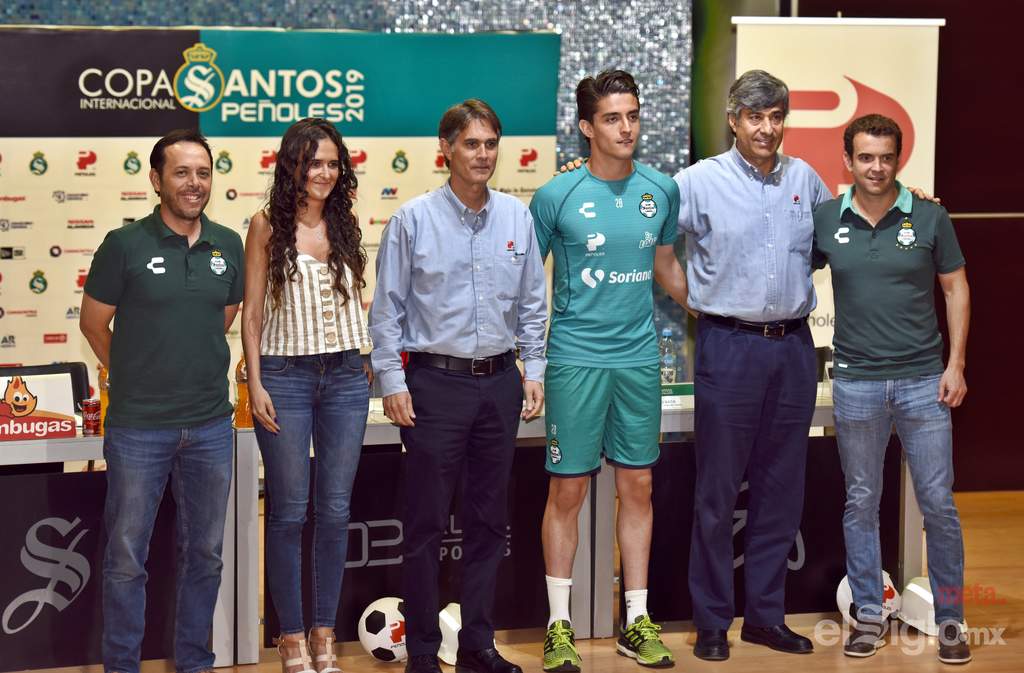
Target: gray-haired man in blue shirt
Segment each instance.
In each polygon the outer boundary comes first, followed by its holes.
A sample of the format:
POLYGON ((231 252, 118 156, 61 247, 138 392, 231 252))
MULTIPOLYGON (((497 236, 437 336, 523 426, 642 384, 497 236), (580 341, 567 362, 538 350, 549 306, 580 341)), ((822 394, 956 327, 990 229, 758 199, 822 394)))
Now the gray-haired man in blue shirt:
POLYGON ((811 276, 813 209, 832 195, 808 163, 778 153, 789 108, 789 90, 782 81, 763 71, 748 71, 730 87, 726 117, 736 139, 731 150, 691 166, 675 176, 680 188, 679 230, 685 234, 689 307, 699 312, 695 378, 695 432, 697 473, 689 572, 697 639, 693 654, 709 661, 729 658, 726 634, 734 615, 733 576, 733 510, 745 474, 750 487, 745 540, 745 610, 741 639, 790 653, 810 653, 812 641, 789 630, 783 622, 787 557, 799 528, 803 506, 807 440, 816 397, 816 357, 806 318, 816 302, 811 276))
POLYGON ((439 123, 440 147, 452 174, 445 186, 405 203, 388 223, 379 247, 377 285, 369 316, 374 348, 371 361, 383 388, 385 414, 400 427, 406 451, 403 521, 404 535, 403 589, 409 673, 440 673, 437 657, 441 636, 437 620, 439 551, 454 489, 465 469, 462 504, 464 538, 461 589, 462 628, 459 633, 458 669, 478 673, 522 673, 520 668, 503 659, 494 648, 494 631, 491 616, 497 570, 506 548, 507 491, 519 421, 539 415, 543 400, 544 342, 546 321, 545 276, 530 212, 518 199, 486 187, 495 170, 501 126, 496 113, 483 101, 471 99, 450 108, 439 123), (515 365, 517 347, 525 369, 525 383, 515 365), (408 369, 402 369, 401 352, 408 352, 408 369))

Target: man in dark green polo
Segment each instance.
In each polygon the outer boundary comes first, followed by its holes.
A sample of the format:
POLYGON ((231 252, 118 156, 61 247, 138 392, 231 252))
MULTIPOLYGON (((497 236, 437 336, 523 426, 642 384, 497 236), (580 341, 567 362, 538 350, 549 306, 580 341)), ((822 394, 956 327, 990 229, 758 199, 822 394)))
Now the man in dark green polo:
POLYGON ((848 495, 843 519, 854 626, 843 653, 856 657, 870 657, 884 641, 883 590, 878 523, 884 454, 893 423, 903 446, 926 531, 929 578, 935 602, 935 620, 939 627, 939 658, 943 663, 962 664, 972 659, 962 628, 963 545, 960 523, 952 495, 953 471, 950 409, 960 405, 967 391, 963 373, 969 318, 969 292, 963 258, 947 211, 936 203, 915 197, 895 179, 902 145, 902 132, 893 120, 874 114, 855 119, 844 132, 844 158, 855 184, 843 196, 824 203, 815 212, 815 267, 831 266, 836 311, 833 395, 837 438, 848 495), (945 297, 950 341, 949 361, 943 365, 943 340, 938 328, 934 297, 936 275, 945 297))
POLYGON ((195 673, 212 669, 214 658, 209 646, 214 607, 220 584, 222 540, 232 467, 232 430, 227 378, 230 356, 224 334, 235 318, 243 293, 243 251, 240 236, 203 215, 211 190, 212 156, 205 138, 196 131, 178 129, 158 141, 151 154, 150 180, 162 202, 149 216, 108 233, 94 257, 84 292, 79 326, 100 362, 110 370, 110 401, 105 420, 104 455, 107 462, 106 530, 108 538, 103 567, 103 664, 106 672, 138 673, 145 612, 146 561, 154 520, 169 477, 177 506, 177 597, 174 656, 178 673, 195 673))

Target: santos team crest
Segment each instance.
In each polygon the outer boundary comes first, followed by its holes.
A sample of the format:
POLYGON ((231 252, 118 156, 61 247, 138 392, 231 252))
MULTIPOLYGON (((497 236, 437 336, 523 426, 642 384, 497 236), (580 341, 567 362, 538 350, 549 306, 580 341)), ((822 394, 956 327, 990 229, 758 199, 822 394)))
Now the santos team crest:
POLYGON ((185 62, 177 71, 174 78, 174 93, 181 106, 192 112, 205 112, 219 103, 225 89, 225 79, 223 73, 215 63, 217 52, 200 42, 183 52, 185 62))

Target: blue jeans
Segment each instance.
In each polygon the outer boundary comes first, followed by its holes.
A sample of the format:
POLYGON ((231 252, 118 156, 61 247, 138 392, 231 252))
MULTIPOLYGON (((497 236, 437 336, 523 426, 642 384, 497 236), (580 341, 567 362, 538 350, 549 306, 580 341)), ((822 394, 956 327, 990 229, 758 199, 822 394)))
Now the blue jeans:
POLYGON ((233 435, 230 418, 225 416, 194 427, 167 429, 145 429, 105 426, 104 457, 107 462, 107 491, 105 505, 105 524, 108 538, 103 565, 103 626, 102 655, 105 672, 138 673, 145 620, 147 570, 145 566, 156 515, 169 478, 177 507, 177 579, 174 655, 178 673, 194 673, 212 668, 214 656, 209 647, 214 609, 221 579, 224 526, 233 465, 233 435))
POLYGON ((961 622, 963 617, 962 595, 964 554, 959 516, 953 498, 952 427, 949 407, 937 400, 941 374, 886 380, 835 379, 833 386, 837 439, 846 482, 847 497, 843 521, 847 558, 847 570, 854 602, 862 618, 869 619, 880 614, 883 588, 878 518, 882 487, 883 458, 893 424, 902 443, 918 503, 924 518, 930 584, 935 603, 936 623, 950 620, 961 622))
POLYGON ((271 397, 281 432, 275 435, 256 423, 255 430, 264 465, 268 508, 266 557, 269 591, 279 617, 282 634, 304 632, 301 583, 301 543, 310 493, 310 466, 309 451, 311 436, 316 460, 313 507, 314 521, 312 560, 313 586, 313 627, 334 627, 347 555, 350 501, 361 452, 369 406, 369 387, 358 350, 295 357, 261 356, 261 383, 271 397))

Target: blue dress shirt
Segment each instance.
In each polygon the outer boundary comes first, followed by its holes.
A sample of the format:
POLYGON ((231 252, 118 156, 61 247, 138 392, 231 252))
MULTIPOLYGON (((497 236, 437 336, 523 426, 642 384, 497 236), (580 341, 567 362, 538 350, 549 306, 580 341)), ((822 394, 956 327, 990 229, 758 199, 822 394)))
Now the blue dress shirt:
POLYGON ((799 159, 778 154, 773 170, 766 177, 745 160, 735 146, 728 151, 682 170, 674 178, 680 189, 679 230, 685 235, 689 305, 697 311, 755 322, 781 321, 807 316, 817 303, 811 278, 811 259, 814 229, 812 210, 833 196, 811 166, 799 159))
POLYGON ((517 198, 489 189, 487 202, 480 211, 472 211, 459 200, 447 182, 442 187, 404 203, 391 218, 383 234, 377 256, 377 283, 369 315, 369 329, 375 346, 370 359, 386 396, 407 390, 400 352, 425 352, 476 359, 500 354, 518 346, 528 380, 542 381, 545 365, 544 344, 547 316, 544 270, 530 212, 517 198))

